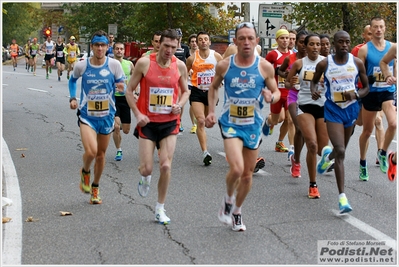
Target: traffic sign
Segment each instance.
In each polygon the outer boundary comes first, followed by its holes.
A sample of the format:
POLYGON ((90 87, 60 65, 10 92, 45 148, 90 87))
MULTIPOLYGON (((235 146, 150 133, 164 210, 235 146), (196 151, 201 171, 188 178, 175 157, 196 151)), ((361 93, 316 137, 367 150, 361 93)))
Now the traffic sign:
POLYGON ((288 5, 264 4, 259 4, 259 15, 258 19, 259 35, 260 37, 269 38, 275 38, 276 32, 280 29, 285 29, 289 30, 292 26, 291 23, 284 21, 283 16, 292 13, 292 6, 288 5))

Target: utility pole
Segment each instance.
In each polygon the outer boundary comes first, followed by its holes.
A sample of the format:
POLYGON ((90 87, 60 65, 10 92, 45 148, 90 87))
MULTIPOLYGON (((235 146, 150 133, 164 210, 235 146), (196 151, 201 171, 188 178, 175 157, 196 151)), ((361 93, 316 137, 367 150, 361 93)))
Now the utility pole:
POLYGON ((250 22, 250 3, 248 2, 242 2, 241 5, 241 15, 244 19, 245 22, 250 22))

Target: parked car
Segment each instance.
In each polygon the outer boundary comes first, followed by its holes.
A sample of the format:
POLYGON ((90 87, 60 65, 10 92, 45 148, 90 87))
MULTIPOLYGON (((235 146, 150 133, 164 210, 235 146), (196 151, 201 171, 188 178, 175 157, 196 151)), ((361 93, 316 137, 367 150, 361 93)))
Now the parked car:
POLYGON ((7 61, 5 60, 9 60, 11 59, 11 55, 9 51, 10 50, 7 50, 3 45, 2 50, 2 62, 7 61))

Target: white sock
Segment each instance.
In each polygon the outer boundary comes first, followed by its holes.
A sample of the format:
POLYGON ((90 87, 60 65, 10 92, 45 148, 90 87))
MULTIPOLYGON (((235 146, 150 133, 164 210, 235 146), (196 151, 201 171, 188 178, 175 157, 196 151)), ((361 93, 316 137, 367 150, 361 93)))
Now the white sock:
POLYGON ((117 151, 122 151, 122 149, 121 148, 117 148, 117 151))
POLYGON ((341 193, 340 195, 339 193, 339 199, 342 199, 340 198, 346 197, 345 193, 341 193))
POLYGON ((234 195, 232 196, 228 196, 227 192, 225 197, 226 201, 226 202, 231 203, 233 203, 234 199, 234 195))
POLYGON ((290 150, 294 151, 294 145, 290 145, 290 150))
POLYGON ((241 214, 241 207, 238 207, 234 205, 234 207, 232 213, 235 214, 241 214))
POLYGON ((156 205, 155 210, 162 209, 164 209, 164 204, 161 204, 157 202, 156 205))

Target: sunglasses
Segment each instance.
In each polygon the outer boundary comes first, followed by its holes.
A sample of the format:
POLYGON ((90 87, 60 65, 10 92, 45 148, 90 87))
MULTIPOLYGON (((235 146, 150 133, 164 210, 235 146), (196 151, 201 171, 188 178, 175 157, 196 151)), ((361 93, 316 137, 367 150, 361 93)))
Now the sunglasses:
POLYGON ((244 22, 242 23, 241 23, 236 26, 236 32, 239 28, 240 29, 244 27, 250 28, 254 28, 254 25, 250 22, 244 22))

